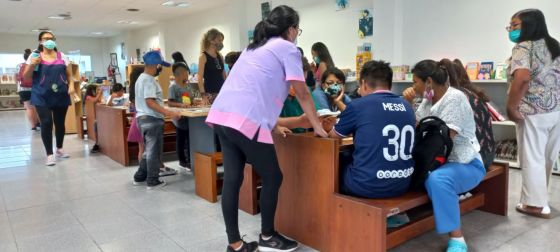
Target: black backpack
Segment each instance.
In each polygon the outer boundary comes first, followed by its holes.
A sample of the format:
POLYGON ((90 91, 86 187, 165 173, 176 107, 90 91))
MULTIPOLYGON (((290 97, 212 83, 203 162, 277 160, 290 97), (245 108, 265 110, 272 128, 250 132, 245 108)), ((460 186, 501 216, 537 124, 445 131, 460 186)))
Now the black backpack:
POLYGON ((450 136, 450 132, 449 128, 444 121, 437 117, 432 116, 421 119, 416 128, 414 146, 412 152, 412 156, 415 163, 414 171, 411 180, 410 188, 413 190, 425 190, 424 183, 430 173, 445 163, 453 148, 453 142, 450 136))

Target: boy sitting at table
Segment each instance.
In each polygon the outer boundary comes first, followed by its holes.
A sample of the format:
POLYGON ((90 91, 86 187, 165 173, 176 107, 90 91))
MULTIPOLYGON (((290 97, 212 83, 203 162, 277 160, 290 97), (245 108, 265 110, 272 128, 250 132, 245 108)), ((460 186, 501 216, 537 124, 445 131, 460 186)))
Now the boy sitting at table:
POLYGON ((402 98, 391 92, 393 74, 389 64, 382 61, 369 61, 363 67, 360 73, 359 93, 362 97, 351 102, 341 114, 339 122, 335 125, 335 118, 323 121, 323 126, 331 138, 343 138, 353 136, 354 150, 348 161, 341 165, 341 172, 340 191, 345 194, 366 198, 385 198, 398 196, 406 192, 409 186, 414 164, 411 154, 414 139, 415 123, 415 116, 412 107, 402 98))
POLYGON ((107 100, 106 106, 123 106, 128 105, 129 95, 125 93, 124 87, 121 83, 117 83, 113 85, 112 89, 112 93, 107 100))

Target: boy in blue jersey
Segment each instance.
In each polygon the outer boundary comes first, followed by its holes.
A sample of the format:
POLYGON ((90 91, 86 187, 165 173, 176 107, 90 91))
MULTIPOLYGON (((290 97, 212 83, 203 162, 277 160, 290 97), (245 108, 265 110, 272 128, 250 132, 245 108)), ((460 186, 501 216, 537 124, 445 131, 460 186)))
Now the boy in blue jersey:
POLYGON ((394 197, 405 193, 409 186, 414 164, 411 154, 414 140, 415 114, 410 104, 400 97, 391 92, 392 80, 392 71, 388 63, 381 61, 370 61, 365 64, 360 73, 360 83, 358 92, 362 97, 351 102, 341 114, 339 122, 335 125, 333 120, 325 120, 323 126, 331 138, 341 138, 353 136, 354 148, 351 161, 345 167, 341 167, 341 183, 340 188, 342 193, 367 198, 381 198, 394 197))

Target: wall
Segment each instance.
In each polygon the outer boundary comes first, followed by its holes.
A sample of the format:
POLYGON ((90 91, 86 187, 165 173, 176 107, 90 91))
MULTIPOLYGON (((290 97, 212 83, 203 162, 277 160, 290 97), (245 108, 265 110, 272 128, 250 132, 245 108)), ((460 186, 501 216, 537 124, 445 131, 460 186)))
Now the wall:
MULTIPOLYGON (((333 0, 308 0, 304 1, 296 0, 271 0, 271 8, 284 4, 292 7, 298 11, 300 16, 300 27, 303 31, 301 36, 298 38, 297 45, 303 49, 307 58, 311 60, 311 46, 316 42, 322 42, 327 46, 336 65, 340 68, 348 68, 355 69, 355 57, 357 50, 357 46, 367 42, 372 43, 377 39, 378 33, 376 27, 378 27, 374 8, 374 25, 373 36, 361 40, 358 36, 358 18, 362 9, 373 9, 374 5, 374 0, 355 0, 349 1, 350 5, 345 10, 337 11, 335 1, 333 0)), ((245 33, 243 42, 247 45, 247 30, 253 30, 255 25, 261 20, 260 0, 247 0, 247 9, 245 33)))
MULTIPOLYGON (((99 76, 100 74, 105 75, 106 73, 105 66, 101 55, 103 52, 102 43, 103 39, 97 38, 71 37, 57 37, 57 47, 63 52, 78 50, 80 50, 81 54, 92 56, 92 70, 99 76)), ((16 34, 0 33, 0 53, 10 53, 23 54, 24 48, 36 49, 38 44, 36 35, 22 35, 16 34)))
POLYGON ((546 0, 516 1, 501 0, 497 1, 479 0, 462 1, 458 0, 424 0, 420 1, 404 0, 396 0, 402 3, 401 14, 403 18, 402 35, 402 57, 395 57, 394 62, 399 64, 404 63, 412 65, 420 60, 428 58, 440 59, 444 57, 453 58, 459 58, 465 61, 503 61, 510 56, 513 45, 508 39, 508 35, 505 27, 509 24, 511 16, 518 11, 527 8, 538 8, 544 12, 550 34, 560 40, 560 16, 555 12, 560 9, 560 1, 546 0))

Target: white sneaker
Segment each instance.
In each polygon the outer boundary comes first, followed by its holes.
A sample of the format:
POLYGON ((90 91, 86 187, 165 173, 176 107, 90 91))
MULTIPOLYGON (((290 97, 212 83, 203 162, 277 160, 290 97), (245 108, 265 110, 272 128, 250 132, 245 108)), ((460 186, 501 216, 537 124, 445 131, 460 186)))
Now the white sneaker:
POLYGON ((56 157, 59 158, 69 158, 70 156, 70 155, 66 153, 61 149, 57 149, 56 153, 56 157))
POLYGON ((54 156, 55 155, 48 155, 48 156, 45 163, 46 166, 54 166, 56 164, 56 160, 54 156))

